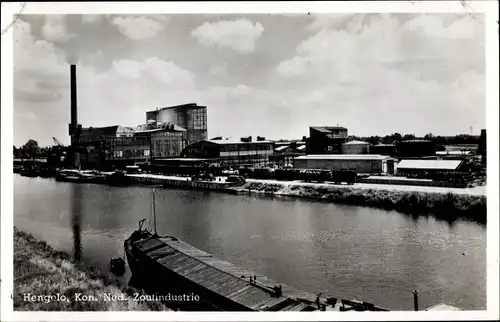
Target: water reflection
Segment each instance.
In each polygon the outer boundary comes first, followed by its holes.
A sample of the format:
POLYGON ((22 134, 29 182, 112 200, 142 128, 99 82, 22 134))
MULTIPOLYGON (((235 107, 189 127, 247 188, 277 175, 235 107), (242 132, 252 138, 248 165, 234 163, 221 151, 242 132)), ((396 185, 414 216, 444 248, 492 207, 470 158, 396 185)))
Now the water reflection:
POLYGON ((71 215, 72 220, 73 238, 73 248, 74 258, 76 261, 80 261, 82 256, 81 235, 81 214, 82 196, 81 185, 71 185, 71 195, 72 217, 71 215))
MULTIPOLYGON (((391 309, 413 310, 411 290, 418 289, 420 293, 420 307, 426 307, 442 302, 468 309, 485 309, 486 293, 486 233, 485 228, 472 222, 457 221, 452 225, 432 217, 413 217, 396 212, 287 198, 264 198, 185 190, 161 189, 156 192, 158 233, 174 235, 220 258, 306 291, 315 292, 327 289, 331 295, 348 298, 357 297, 391 309)), ((14 221, 16 226, 33 234, 61 250, 72 251, 80 242, 82 259, 107 271, 110 258, 123 255, 123 242, 142 218, 149 218, 151 210, 151 189, 139 187, 111 187, 82 184, 78 185, 14 176, 14 221)), ((124 283, 131 277, 127 271, 124 283)))

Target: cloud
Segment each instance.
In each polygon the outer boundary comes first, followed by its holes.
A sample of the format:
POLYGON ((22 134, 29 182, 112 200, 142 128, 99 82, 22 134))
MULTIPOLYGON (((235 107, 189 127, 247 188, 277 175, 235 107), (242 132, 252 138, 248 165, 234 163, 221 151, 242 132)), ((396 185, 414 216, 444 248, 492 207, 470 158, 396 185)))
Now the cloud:
POLYGON ((91 24, 99 21, 105 18, 108 15, 102 14, 85 14, 83 15, 82 16, 82 23, 85 24, 91 24))
POLYGON ((459 39, 473 39, 481 38, 484 33, 485 24, 481 22, 485 16, 479 15, 473 16, 466 15, 457 19, 448 26, 443 25, 442 19, 437 15, 420 15, 405 23, 402 28, 409 31, 413 31, 429 37, 436 38, 459 39))
POLYGON ((465 15, 448 23, 445 15, 415 16, 403 23, 393 15, 360 15, 355 17, 335 16, 329 24, 326 17, 313 23, 314 34, 299 44, 294 55, 278 64, 276 70, 287 87, 293 86, 304 94, 300 97, 287 97, 298 109, 305 108, 312 112, 307 116, 310 123, 325 124, 327 119, 336 124, 343 124, 357 134, 384 134, 379 130, 384 127, 388 133, 392 131, 405 131, 400 127, 405 124, 409 131, 417 133, 436 132, 436 128, 447 129, 447 133, 466 131, 469 122, 484 123, 485 109, 484 50, 484 33, 480 22, 465 15), (352 121, 360 117, 376 122, 363 122, 363 127, 352 121), (452 118, 453 126, 449 125, 452 118))
POLYGON ((64 15, 46 15, 46 19, 45 23, 42 28, 42 34, 45 39, 49 41, 56 42, 63 42, 67 41, 73 37, 74 35, 67 32, 65 23, 65 19, 64 15))
POLYGON ((143 39, 150 38, 154 36, 159 32, 164 29, 163 25, 154 19, 138 16, 140 17, 117 17, 112 20, 112 24, 116 26, 121 33, 126 36, 133 40, 138 40, 143 39))
POLYGON ((240 20, 228 21, 221 21, 213 23, 205 23, 191 32, 191 35, 195 38, 202 44, 206 46, 217 46, 231 49, 242 54, 249 54, 255 51, 257 41, 261 36, 264 30, 263 26, 258 22, 254 24, 246 19, 238 19, 240 20))

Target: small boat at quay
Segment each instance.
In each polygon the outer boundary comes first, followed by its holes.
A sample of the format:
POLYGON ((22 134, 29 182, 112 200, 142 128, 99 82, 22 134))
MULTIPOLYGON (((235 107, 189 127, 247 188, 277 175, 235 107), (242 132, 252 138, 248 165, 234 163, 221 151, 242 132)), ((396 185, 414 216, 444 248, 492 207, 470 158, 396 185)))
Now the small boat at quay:
POLYGON ((90 171, 85 172, 77 170, 68 169, 66 170, 61 170, 56 173, 55 177, 56 181, 62 182, 83 183, 101 183, 105 181, 105 176, 94 172, 90 171))
POLYGON ((40 170, 37 168, 22 168, 19 173, 20 173, 21 176, 30 177, 38 177, 40 174, 40 170))
POLYGON ((284 284, 277 282, 221 260, 172 236, 166 235, 161 235, 156 232, 155 197, 153 188, 152 202, 153 232, 143 228, 145 219, 141 220, 138 227, 124 243, 126 258, 134 279, 147 287, 148 292, 160 297, 169 294, 190 294, 198 300, 176 302, 180 310, 195 311, 341 311, 346 310, 367 311, 389 311, 369 303, 355 301, 339 300, 331 297, 323 298, 318 295, 303 292, 284 284))

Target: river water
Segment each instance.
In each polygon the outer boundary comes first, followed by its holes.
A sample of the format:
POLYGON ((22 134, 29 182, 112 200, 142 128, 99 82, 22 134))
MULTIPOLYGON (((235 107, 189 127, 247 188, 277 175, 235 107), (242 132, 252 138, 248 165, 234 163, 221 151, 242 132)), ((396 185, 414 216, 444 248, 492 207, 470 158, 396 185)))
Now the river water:
MULTIPOLYGON (((286 198, 271 198, 241 195, 230 195, 208 191, 160 189, 156 192, 157 231, 163 234, 171 234, 215 256, 302 290, 312 292, 326 291, 327 295, 370 302, 393 310, 413 310, 413 290, 418 289, 420 309, 441 303, 457 306, 467 310, 486 309, 486 228, 476 223, 461 221, 451 223, 428 217, 415 217, 391 211, 286 198)), ((82 251, 83 260, 106 271, 112 256, 123 256, 123 241, 137 226, 138 220, 151 217, 151 187, 112 187, 104 185, 63 183, 48 179, 22 177, 14 174, 14 223, 20 229, 31 233, 59 250, 73 252, 72 212, 80 204, 82 251)), ((124 283, 130 277, 127 273, 122 279, 124 283)))

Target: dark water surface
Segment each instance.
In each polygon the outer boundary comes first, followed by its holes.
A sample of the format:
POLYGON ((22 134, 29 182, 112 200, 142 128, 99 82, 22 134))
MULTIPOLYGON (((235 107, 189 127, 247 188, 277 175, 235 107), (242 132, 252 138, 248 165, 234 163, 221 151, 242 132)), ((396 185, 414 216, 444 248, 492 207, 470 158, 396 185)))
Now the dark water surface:
MULTIPOLYGON (((156 195, 157 229, 159 233, 171 234, 223 259, 302 290, 313 292, 328 291, 327 295, 366 301, 394 310, 413 310, 412 289, 418 289, 420 309, 442 302, 469 310, 486 308, 486 228, 475 223, 459 221, 452 224, 429 217, 413 217, 393 211, 282 198, 273 199, 190 190, 158 189, 156 195)), ((151 217, 151 187, 111 187, 103 185, 62 183, 47 179, 22 177, 14 174, 14 223, 18 228, 46 241, 57 249, 71 252, 73 247, 73 232, 72 209, 80 207, 81 221, 82 256, 85 261, 107 271, 109 259, 114 256, 123 256, 123 241, 137 226, 139 219, 151 217)), ((129 275, 123 276, 124 284, 129 275)))

